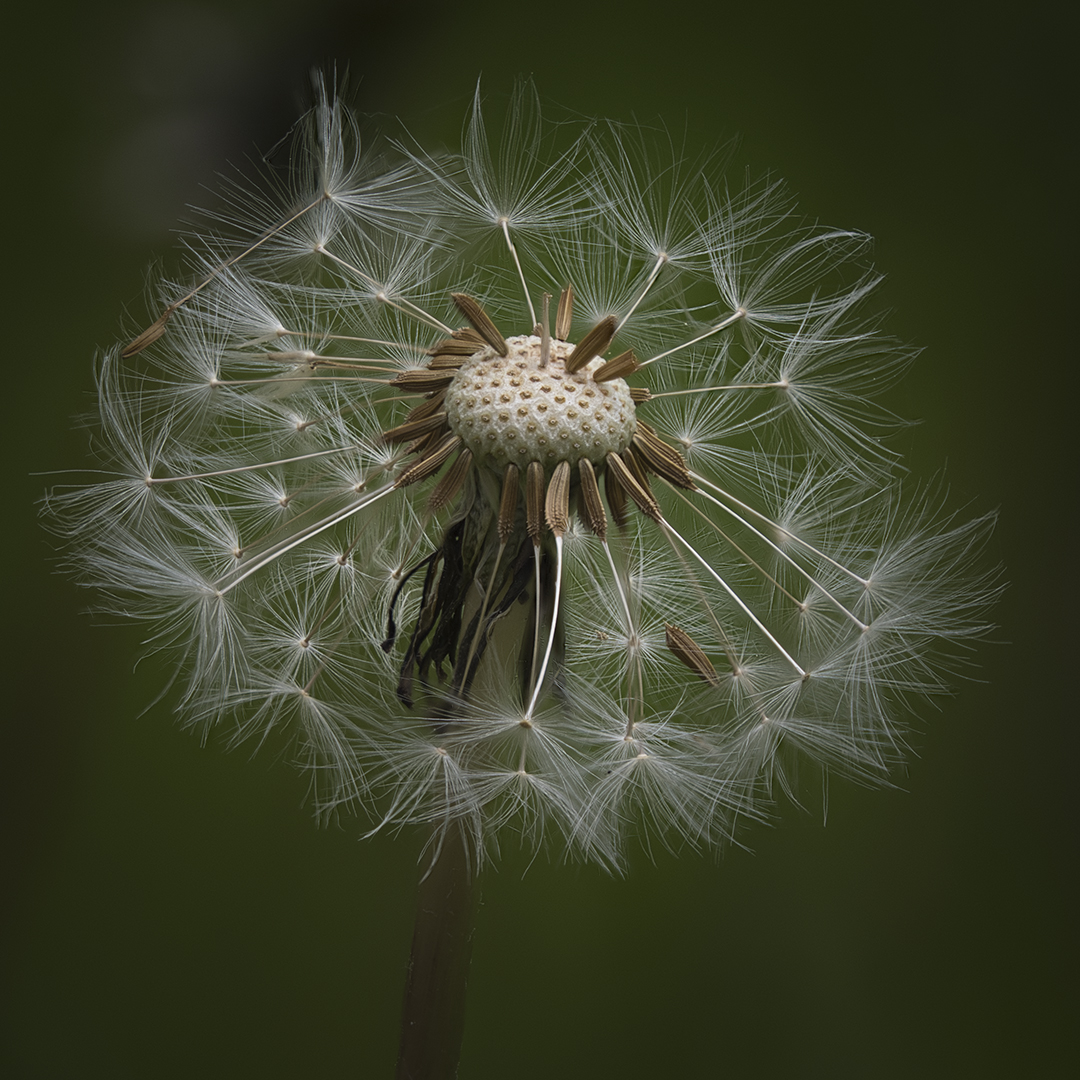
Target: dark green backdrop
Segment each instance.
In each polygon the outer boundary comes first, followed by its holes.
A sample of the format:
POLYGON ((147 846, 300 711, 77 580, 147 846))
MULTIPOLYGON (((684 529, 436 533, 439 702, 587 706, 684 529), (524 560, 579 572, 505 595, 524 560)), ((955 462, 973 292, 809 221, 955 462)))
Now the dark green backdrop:
POLYGON ((76 587, 58 575, 31 507, 54 471, 83 463, 85 439, 67 419, 88 404, 93 350, 112 341, 125 305, 138 312, 148 260, 175 261, 169 228, 225 164, 272 144, 292 122, 312 63, 348 65, 359 108, 402 115, 423 139, 452 139, 480 72, 493 92, 532 72, 546 97, 581 113, 663 120, 696 147, 741 134, 740 164, 786 176, 808 214, 875 234, 891 331, 927 350, 890 404, 925 422, 905 437, 917 475, 946 463, 955 504, 1003 512, 993 551, 1009 566, 999 644, 978 649, 983 675, 925 718, 902 793, 832 785, 828 823, 794 812, 721 858, 641 856, 623 881, 591 869, 510 858, 483 878, 462 1072, 464 1080, 516 1077, 1033 1077, 1064 1075, 1076 1012, 1073 914, 1076 621, 1074 339, 1064 247, 1076 213, 1066 34, 1045 4, 1026 4, 1011 23, 982 5, 767 4, 755 8, 685 0, 598 8, 585 3, 269 2, 23 6, 5 49, 5 532, 4 832, 6 837, 5 1077, 386 1077, 391 1071, 416 872, 415 836, 360 842, 355 821, 319 830, 301 804, 305 783, 283 763, 202 747, 172 724, 167 701, 140 714, 166 680, 153 660, 136 667, 137 630, 92 625, 76 587))

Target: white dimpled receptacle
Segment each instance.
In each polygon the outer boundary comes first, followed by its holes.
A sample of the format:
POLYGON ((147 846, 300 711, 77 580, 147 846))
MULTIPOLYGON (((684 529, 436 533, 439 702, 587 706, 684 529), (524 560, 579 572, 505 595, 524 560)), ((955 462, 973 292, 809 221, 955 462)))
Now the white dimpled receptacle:
POLYGON ((501 357, 488 347, 464 361, 446 392, 445 407, 448 424, 472 452, 477 463, 501 470, 511 463, 524 467, 534 460, 550 469, 563 460, 576 464, 582 457, 599 464, 610 452, 620 452, 630 445, 636 426, 635 407, 629 388, 622 378, 596 382, 592 374, 605 362, 597 357, 576 372, 567 374, 565 363, 575 347, 569 343, 551 340, 548 364, 541 366, 541 339, 535 335, 508 338, 508 355, 501 357))

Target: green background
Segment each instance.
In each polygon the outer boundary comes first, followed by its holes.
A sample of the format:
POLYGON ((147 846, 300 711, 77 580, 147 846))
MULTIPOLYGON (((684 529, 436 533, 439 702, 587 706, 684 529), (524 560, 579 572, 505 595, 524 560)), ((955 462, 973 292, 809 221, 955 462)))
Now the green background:
POLYGON ((6 1077, 390 1076, 417 872, 415 835, 361 841, 355 820, 320 829, 302 805, 305 783, 282 762, 203 746, 173 725, 167 699, 145 711, 167 679, 154 659, 137 665, 138 628, 95 625, 33 513, 53 471, 82 464, 86 440, 69 418, 90 405, 92 353, 116 336, 124 309, 139 313, 149 260, 177 265, 173 227, 185 203, 205 203, 216 172, 275 142, 295 118, 312 64, 338 61, 360 110, 401 115, 424 141, 453 141, 479 74, 493 93, 532 72, 545 98, 585 114, 663 121, 696 148, 741 135, 738 164, 786 177, 808 215, 875 234, 889 330, 926 350, 888 404, 924 422, 903 438, 916 477, 946 466, 954 505, 1002 511, 993 547, 1012 584, 1000 606, 998 642, 978 648, 981 676, 924 716, 902 792, 873 792, 833 783, 828 821, 792 810, 719 858, 641 854, 623 881, 589 868, 511 855, 483 876, 461 1077, 1032 1077, 1065 1075, 1075 1058, 1076 664, 1076 465, 1074 285, 1064 254, 1075 219, 1075 132, 1068 125, 1075 58, 1054 5, 1028 4, 1008 15, 977 4, 775 4, 623 3, 603 13, 586 3, 253 2, 26 7, 9 27, 5 61, 5 381, 6 698, 3 737, 6 1077))

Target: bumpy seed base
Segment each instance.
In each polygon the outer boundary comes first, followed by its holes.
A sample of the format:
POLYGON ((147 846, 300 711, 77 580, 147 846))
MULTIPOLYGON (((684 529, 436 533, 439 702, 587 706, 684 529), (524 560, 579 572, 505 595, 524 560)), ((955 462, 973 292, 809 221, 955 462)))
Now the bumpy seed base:
POLYGON ((635 408, 628 386, 622 378, 596 383, 591 375, 604 363, 598 357, 573 374, 566 373, 565 360, 573 351, 573 344, 551 340, 548 366, 540 367, 541 339, 535 335, 508 338, 509 354, 502 358, 487 347, 464 362, 447 390, 445 408, 449 425, 472 452, 477 463, 501 470, 510 462, 522 467, 535 460, 549 468, 564 460, 574 464, 583 457, 598 464, 611 452, 620 452, 630 445, 636 426, 635 408))

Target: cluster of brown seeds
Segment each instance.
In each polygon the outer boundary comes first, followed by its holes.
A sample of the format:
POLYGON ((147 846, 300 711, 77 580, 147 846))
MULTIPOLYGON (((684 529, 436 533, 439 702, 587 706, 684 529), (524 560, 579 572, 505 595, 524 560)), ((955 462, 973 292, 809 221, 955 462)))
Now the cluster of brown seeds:
POLYGON ((389 444, 405 443, 412 460, 396 478, 400 488, 434 476, 456 454, 452 467, 441 477, 431 495, 431 509, 439 510, 453 501, 473 465, 501 472, 503 483, 498 529, 505 540, 514 527, 523 486, 528 534, 537 542, 545 525, 561 536, 569 524, 571 492, 576 493, 583 518, 597 535, 605 537, 608 521, 598 483, 603 480, 607 504, 617 525, 625 520, 628 500, 653 520, 661 520, 660 508, 649 487, 649 472, 685 489, 695 488, 683 457, 636 416, 636 406, 650 398, 648 389, 628 386, 623 378, 640 367, 631 350, 609 360, 601 358, 615 334, 614 318, 604 318, 575 345, 568 342, 573 293, 568 286, 560 299, 554 340, 543 322, 532 336, 505 339, 473 297, 453 293, 454 302, 470 324, 434 347, 426 367, 407 370, 391 381, 393 387, 425 397, 399 425, 382 433, 389 444))

